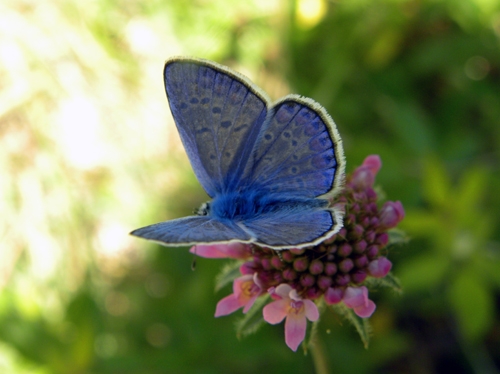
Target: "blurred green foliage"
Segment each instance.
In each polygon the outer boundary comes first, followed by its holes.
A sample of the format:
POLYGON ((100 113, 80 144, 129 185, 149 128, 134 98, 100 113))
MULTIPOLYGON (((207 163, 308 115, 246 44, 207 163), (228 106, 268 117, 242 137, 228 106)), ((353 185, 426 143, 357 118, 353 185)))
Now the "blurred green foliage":
POLYGON ((131 373, 198 373, 313 372, 312 356, 291 352, 284 344, 282 326, 267 326, 239 342, 234 334, 234 317, 213 318, 216 302, 229 292, 229 288, 214 293, 214 278, 225 261, 198 259, 196 272, 190 271, 192 257, 186 250, 168 249, 127 237, 131 229, 188 213, 206 199, 190 168, 170 117, 161 78, 163 60, 172 55, 181 54, 213 59, 248 75, 275 99, 292 91, 319 101, 335 119, 344 142, 349 172, 369 154, 380 154, 384 166, 376 179, 390 200, 401 200, 408 214, 401 225, 412 240, 389 254, 394 272, 401 280, 403 295, 381 292, 372 295, 377 303, 370 349, 365 351, 352 326, 342 326, 333 314, 324 313, 318 334, 333 373, 496 373, 500 364, 500 214, 500 3, 493 0, 315 0, 115 1, 23 0, 0 3, 0 208, 0 372, 10 374, 131 373))

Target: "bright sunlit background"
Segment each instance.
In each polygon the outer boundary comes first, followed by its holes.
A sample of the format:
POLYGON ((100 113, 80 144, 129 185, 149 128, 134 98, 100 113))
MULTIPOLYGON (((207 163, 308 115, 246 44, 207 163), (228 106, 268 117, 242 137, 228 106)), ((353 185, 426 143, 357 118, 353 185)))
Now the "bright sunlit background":
POLYGON ((267 326, 247 339, 237 340, 233 330, 234 317, 213 318, 216 302, 231 292, 229 288, 214 294, 214 278, 224 261, 198 259, 196 271, 191 271, 192 256, 184 249, 167 249, 127 235, 134 228, 189 214, 207 198, 193 175, 169 111, 162 80, 163 61, 173 55, 188 55, 215 60, 247 75, 275 99, 292 92, 311 97, 325 106, 339 126, 350 172, 369 154, 380 154, 384 166, 376 179, 390 200, 401 200, 408 214, 401 225, 411 239, 410 243, 393 249, 389 257, 403 286, 402 296, 383 291, 372 295, 379 307, 372 318, 373 334, 370 348, 366 351, 351 325, 325 314, 320 335, 334 373, 498 373, 500 364, 500 170, 500 3, 496 0, 213 0, 44 0, 0 1, 0 374, 292 373, 312 373, 311 357, 288 350, 283 339, 283 326, 267 326))

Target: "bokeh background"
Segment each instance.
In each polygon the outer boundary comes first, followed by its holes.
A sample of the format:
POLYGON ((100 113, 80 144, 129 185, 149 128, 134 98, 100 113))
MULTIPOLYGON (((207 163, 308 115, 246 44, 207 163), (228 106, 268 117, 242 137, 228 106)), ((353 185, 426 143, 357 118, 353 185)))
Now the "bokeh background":
POLYGON ((214 291, 214 278, 225 260, 198 259, 195 272, 190 269, 194 257, 184 249, 170 249, 127 236, 135 228, 188 214, 207 198, 194 176, 175 129, 164 93, 162 74, 164 60, 173 55, 189 55, 215 60, 247 75, 275 99, 294 91, 322 103, 334 118, 343 138, 349 172, 369 154, 380 154, 384 165, 376 180, 390 200, 401 200, 408 214, 401 224, 411 241, 391 250, 389 257, 404 289, 402 296, 382 290, 370 294, 379 306, 371 319, 374 335, 366 351, 352 326, 333 315, 324 315, 319 334, 333 373, 498 373, 500 364, 500 172, 500 3, 495 0, 242 0, 133 0, 4 0, 0 2, 0 374, 167 373, 313 373, 312 356, 290 351, 283 342, 283 325, 269 326, 240 341, 234 334, 235 316, 214 319, 215 304, 232 290, 214 291))

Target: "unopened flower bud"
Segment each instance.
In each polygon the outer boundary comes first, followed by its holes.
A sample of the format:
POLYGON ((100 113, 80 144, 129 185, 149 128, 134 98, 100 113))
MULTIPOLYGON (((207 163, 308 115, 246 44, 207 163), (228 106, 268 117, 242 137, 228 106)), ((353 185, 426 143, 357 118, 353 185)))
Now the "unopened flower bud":
POLYGON ((325 274, 330 276, 335 274, 337 271, 337 266, 336 264, 332 262, 327 262, 324 270, 325 274))
POLYGON ((337 252, 339 256, 346 257, 350 255, 352 251, 352 247, 349 244, 345 243, 340 248, 339 247, 337 252))
POLYGON ((360 270, 358 271, 357 271, 352 274, 351 275, 351 279, 353 283, 360 284, 366 279, 367 275, 365 271, 361 270, 360 270))
POLYGON ((345 273, 347 273, 353 269, 354 265, 353 261, 349 258, 347 258, 345 259, 339 263, 338 269, 342 272, 345 273))
POLYGON ((316 281, 315 277, 310 274, 302 274, 300 278, 300 284, 304 287, 310 287, 314 285, 316 281))
POLYGON ((368 271, 370 275, 376 278, 381 278, 386 276, 389 272, 392 266, 392 264, 387 258, 383 257, 380 257, 375 260, 370 262, 368 266, 368 271))
POLYGON ((293 263, 293 267, 295 271, 301 272, 305 271, 308 267, 309 263, 309 261, 307 257, 302 257, 295 259, 295 261, 293 263))
POLYGON ((395 227, 400 221, 404 218, 405 214, 403 207, 400 201, 392 202, 388 200, 383 206, 380 212, 380 227, 383 229, 387 229, 395 227))
POLYGON ((284 280, 285 279, 291 281, 296 279, 297 275, 297 273, 293 270, 289 268, 287 268, 282 272, 284 280))
POLYGON ((324 271, 323 270, 324 266, 322 261, 320 260, 316 260, 312 261, 309 267, 309 269, 310 273, 315 275, 320 274, 324 271))

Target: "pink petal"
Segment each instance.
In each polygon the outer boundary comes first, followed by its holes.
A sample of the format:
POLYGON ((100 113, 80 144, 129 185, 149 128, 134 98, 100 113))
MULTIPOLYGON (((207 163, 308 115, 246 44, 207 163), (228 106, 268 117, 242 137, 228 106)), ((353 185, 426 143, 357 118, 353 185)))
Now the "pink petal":
POLYGON ((227 258, 228 256, 227 254, 219 250, 220 245, 197 245, 192 247, 189 251, 190 252, 198 256, 208 258, 227 258))
POLYGON ((332 304, 336 304, 342 301, 342 299, 344 295, 344 290, 343 288, 335 287, 336 288, 329 287, 325 293, 324 296, 325 302, 330 305, 332 304))
POLYGON ((260 295, 260 293, 258 294, 256 294, 249 299, 245 305, 244 309, 243 307, 243 312, 244 314, 247 313, 250 308, 251 308, 255 301, 260 295))
POLYGON ((316 304, 312 301, 307 299, 303 300, 303 301, 305 309, 305 315, 307 319, 311 321, 315 321, 319 319, 319 311, 316 304))
POLYGON ((281 284, 276 287, 275 292, 278 295, 283 298, 290 298, 290 292, 294 290, 293 289, 290 285, 283 283, 285 284, 281 284))
POLYGON ((343 300, 344 304, 350 308, 354 308, 366 305, 368 298, 368 292, 367 287, 363 286, 361 287, 347 287, 345 291, 343 300))
POLYGON ((376 307, 375 303, 368 299, 368 289, 364 286, 360 287, 348 287, 345 292, 344 298, 343 300, 345 305, 353 309, 356 314, 361 317, 364 318, 368 317, 372 315, 376 307))
POLYGON ((362 166, 368 167, 375 177, 382 165, 381 160, 379 155, 370 155, 365 158, 365 159, 362 164, 362 166))
POLYGON ((243 290, 244 283, 248 282, 252 282, 253 284, 253 275, 244 275, 235 279, 233 282, 233 292, 238 298, 242 294, 243 290))
POLYGON ((368 271, 370 275, 376 278, 381 278, 386 276, 389 272, 392 266, 392 264, 387 258, 383 257, 380 257, 375 260, 370 262, 368 266, 368 271))
POLYGON ((237 242, 234 242, 225 244, 203 245, 201 244, 194 246, 190 249, 190 252, 201 257, 210 258, 227 258, 242 259, 247 258, 252 254, 249 250, 249 246, 245 244, 237 242))
POLYGON ((248 274, 254 274, 256 271, 256 265, 254 261, 247 261, 240 266, 240 272, 245 275, 248 274))
POLYGON ((364 318, 370 317, 373 313, 375 311, 376 307, 375 303, 371 300, 367 300, 367 304, 359 307, 353 308, 353 310, 359 317, 364 318))
POLYGON ((242 307, 243 305, 239 299, 236 295, 232 294, 228 296, 227 296, 218 302, 216 309, 215 316, 216 317, 224 316, 232 313, 242 307))
POLYGON ((294 318, 293 313, 287 317, 285 324, 285 341, 289 348, 296 352, 298 347, 304 339, 306 332, 307 322, 305 317, 294 318))
POLYGON ((277 324, 283 321, 283 319, 287 316, 290 299, 279 299, 281 300, 276 300, 270 303, 263 308, 263 317, 265 321, 271 324, 277 324))
POLYGON ((276 287, 272 286, 273 287, 268 288, 267 292, 270 294, 271 298, 275 299, 273 300, 279 300, 283 298, 277 294, 276 293, 276 287))
POLYGON ((355 189, 359 190, 363 190, 369 187, 373 186, 375 180, 375 176, 372 172, 369 167, 363 166, 359 166, 354 172, 352 176, 351 183, 355 189))

